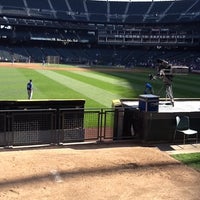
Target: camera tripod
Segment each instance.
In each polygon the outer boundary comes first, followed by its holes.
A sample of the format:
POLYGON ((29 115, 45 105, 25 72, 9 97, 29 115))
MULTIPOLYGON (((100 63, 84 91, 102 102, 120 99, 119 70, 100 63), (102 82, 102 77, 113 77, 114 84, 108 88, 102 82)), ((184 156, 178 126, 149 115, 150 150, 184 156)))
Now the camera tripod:
POLYGON ((162 95, 160 94, 165 90, 166 97, 165 95, 166 102, 168 98, 169 99, 170 99, 171 104, 174 108, 174 99, 173 94, 172 85, 168 84, 164 84, 158 92, 158 95, 162 95))

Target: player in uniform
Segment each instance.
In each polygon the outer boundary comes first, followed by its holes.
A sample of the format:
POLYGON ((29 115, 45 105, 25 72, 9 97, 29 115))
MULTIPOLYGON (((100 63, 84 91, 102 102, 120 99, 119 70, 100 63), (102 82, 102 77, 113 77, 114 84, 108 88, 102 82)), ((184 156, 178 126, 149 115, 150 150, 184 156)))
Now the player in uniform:
POLYGON ((31 100, 32 99, 33 91, 33 85, 32 80, 28 80, 30 81, 27 83, 27 89, 28 99, 31 100))

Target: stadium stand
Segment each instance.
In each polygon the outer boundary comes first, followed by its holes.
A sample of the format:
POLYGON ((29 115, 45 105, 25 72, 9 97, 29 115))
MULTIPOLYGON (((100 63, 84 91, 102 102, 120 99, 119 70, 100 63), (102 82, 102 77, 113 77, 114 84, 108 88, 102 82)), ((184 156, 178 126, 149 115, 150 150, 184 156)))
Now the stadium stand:
POLYGON ((86 1, 87 8, 88 10, 90 22, 91 21, 106 22, 107 20, 106 14, 107 12, 107 2, 103 1, 105 2, 97 1, 86 1))
POLYGON ((129 1, 77 0, 45 0, 41 1, 23 0, 0 0, 0 55, 1 61, 12 62, 41 62, 48 56, 60 56, 60 63, 88 64, 93 65, 101 64, 108 65, 122 65, 126 67, 143 66, 153 66, 154 60, 158 57, 163 58, 175 64, 187 65, 194 69, 199 69, 200 67, 200 0, 143 1, 142 2, 133 0, 129 1))
POLYGON ((141 22, 142 24, 144 16, 146 12, 147 12, 149 8, 151 3, 149 2, 141 2, 133 3, 135 2, 131 3, 130 2, 129 6, 125 22, 128 23, 136 23, 141 22))

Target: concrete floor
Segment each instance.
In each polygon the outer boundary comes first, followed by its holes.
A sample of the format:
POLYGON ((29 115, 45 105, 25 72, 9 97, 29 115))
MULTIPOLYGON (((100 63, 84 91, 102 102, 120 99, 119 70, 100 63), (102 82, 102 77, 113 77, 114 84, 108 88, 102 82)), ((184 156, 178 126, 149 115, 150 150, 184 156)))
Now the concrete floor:
POLYGON ((162 151, 168 152, 167 153, 172 155, 173 154, 193 153, 200 153, 200 143, 192 143, 190 144, 160 144, 156 145, 158 149, 159 148, 162 151))

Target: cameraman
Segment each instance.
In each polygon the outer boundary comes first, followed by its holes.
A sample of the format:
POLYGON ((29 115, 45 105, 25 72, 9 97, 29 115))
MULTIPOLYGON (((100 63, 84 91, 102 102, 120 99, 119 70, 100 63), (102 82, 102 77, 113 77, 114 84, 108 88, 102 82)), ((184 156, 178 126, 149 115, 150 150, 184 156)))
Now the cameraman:
POLYGON ((171 70, 171 65, 169 65, 167 61, 161 60, 159 59, 157 60, 159 65, 158 68, 159 72, 159 76, 163 81, 165 88, 166 92, 166 96, 171 99, 170 100, 173 107, 174 105, 174 99, 173 95, 172 86, 173 76, 171 70))

